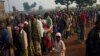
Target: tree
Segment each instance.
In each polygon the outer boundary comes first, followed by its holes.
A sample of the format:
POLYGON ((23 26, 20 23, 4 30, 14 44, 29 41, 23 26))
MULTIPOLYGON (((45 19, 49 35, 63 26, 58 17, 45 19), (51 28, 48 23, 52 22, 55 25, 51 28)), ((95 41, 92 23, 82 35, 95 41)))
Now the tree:
POLYGON ((56 7, 57 12, 58 11, 61 10, 60 6, 56 7))
POLYGON ((92 6, 94 2, 95 4, 96 2, 96 0, 77 0, 76 2, 78 5, 79 9, 81 9, 81 7, 84 7, 88 5, 92 6))
POLYGON ((96 5, 99 10, 100 8, 100 4, 98 4, 96 5))
POLYGON ((30 11, 31 7, 30 9, 30 6, 28 2, 24 2, 23 5, 25 11, 30 11))
POLYGON ((29 11, 33 8, 36 7, 37 3, 35 2, 31 5, 30 6, 28 2, 24 2, 23 5, 25 11, 29 11))
POLYGON ((66 5, 66 6, 68 10, 69 3, 70 5, 69 1, 74 2, 70 0, 55 0, 56 5, 57 4, 60 3, 62 5, 66 5))
POLYGON ((57 4, 60 3, 62 5, 66 5, 68 10, 68 5, 72 3, 74 1, 76 1, 76 4, 77 2, 79 9, 82 5, 82 7, 87 5, 91 5, 96 2, 96 0, 55 0, 56 5, 57 4), (68 2, 70 1, 71 3, 68 2))
POLYGON ((38 8, 38 9, 40 13, 40 16, 42 14, 43 6, 41 4, 38 8))
POLYGON ((15 6, 12 6, 13 12, 17 11, 17 10, 15 6))
POLYGON ((32 8, 36 7, 37 3, 35 2, 31 5, 31 9, 32 8))
POLYGON ((41 10, 43 9, 43 6, 40 5, 38 9, 41 10))

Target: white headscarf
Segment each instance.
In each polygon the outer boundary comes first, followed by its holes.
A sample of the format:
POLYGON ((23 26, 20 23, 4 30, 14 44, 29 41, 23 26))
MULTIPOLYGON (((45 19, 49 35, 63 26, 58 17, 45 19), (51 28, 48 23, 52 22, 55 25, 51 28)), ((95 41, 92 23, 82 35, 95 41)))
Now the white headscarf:
POLYGON ((56 36, 62 37, 61 33, 59 31, 58 33, 57 31, 56 36))

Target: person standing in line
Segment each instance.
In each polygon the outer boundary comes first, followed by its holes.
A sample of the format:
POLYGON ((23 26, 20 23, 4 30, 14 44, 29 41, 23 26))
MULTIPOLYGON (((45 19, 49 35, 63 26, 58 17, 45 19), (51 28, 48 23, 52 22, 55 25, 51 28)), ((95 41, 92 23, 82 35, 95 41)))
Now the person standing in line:
POLYGON ((26 31, 28 38, 28 55, 30 56, 34 56, 35 52, 34 54, 35 51, 32 38, 32 34, 31 23, 32 16, 30 15, 25 19, 27 19, 24 23, 25 27, 24 25, 24 30, 26 31))
POLYGON ((100 56, 100 15, 99 15, 97 20, 96 23, 95 27, 89 32, 86 42, 86 56, 100 56))
POLYGON ((21 52, 22 54, 21 49, 21 45, 20 38, 19 27, 18 26, 14 26, 13 29, 12 33, 14 46, 16 47, 16 50, 14 50, 14 55, 17 56, 21 56, 21 52))
MULTIPOLYGON (((49 41, 52 43, 52 37, 51 37, 52 29, 53 29, 53 22, 50 16, 49 16, 49 13, 45 13, 46 24, 47 24, 47 30, 46 29, 47 36, 49 41)), ((50 51, 52 47, 52 46, 50 46, 50 48, 48 48, 48 51, 50 51)), ((53 45, 51 44, 51 45, 53 45)))
POLYGON ((80 15, 78 21, 78 41, 80 42, 84 41, 84 29, 85 17, 85 13, 84 12, 80 12, 80 15))
POLYGON ((18 25, 19 27, 20 38, 21 46, 22 51, 21 49, 22 52, 22 56, 28 56, 28 43, 27 34, 24 30, 23 27, 24 29, 24 24, 23 23, 19 23, 18 25))
POLYGON ((61 33, 57 32, 56 35, 56 39, 54 51, 56 52, 54 53, 58 55, 55 56, 65 56, 65 54, 66 48, 63 40, 61 40, 62 36, 61 33))
POLYGON ((7 29, 10 35, 9 40, 9 41, 13 46, 12 48, 10 45, 10 56, 15 56, 14 53, 15 47, 13 42, 12 31, 12 27, 11 20, 9 19, 7 19, 7 29), (14 48, 13 49, 13 47, 14 47, 14 48))
POLYGON ((72 19, 70 14, 67 15, 67 19, 66 22, 67 20, 67 25, 66 34, 67 38, 70 38, 71 36, 71 31, 72 23, 72 19))
POLYGON ((40 29, 40 24, 38 20, 36 14, 35 16, 31 18, 31 25, 32 35, 32 39, 34 47, 35 52, 34 55, 37 56, 42 56, 41 47, 41 40, 42 42, 40 29))
POLYGON ((33 56, 34 54, 32 53, 34 53, 32 49, 33 46, 31 37, 30 33, 31 33, 30 29, 31 31, 29 24, 29 22, 28 21, 24 21, 24 29, 27 34, 28 40, 28 54, 29 56, 33 56))
POLYGON ((28 46, 29 54, 28 52, 29 56, 34 56, 35 52, 35 51, 32 38, 32 28, 31 21, 34 20, 34 17, 30 15, 28 17, 28 27, 29 31, 28 29, 29 33, 29 37, 28 35, 29 39, 29 46, 28 44, 29 48, 28 46))
POLYGON ((51 42, 51 34, 53 26, 53 23, 51 17, 50 18, 49 13, 47 13, 46 18, 48 28, 47 32, 48 30, 48 36, 50 39, 51 42))
POLYGON ((9 51, 11 49, 9 47, 13 45, 9 42, 10 35, 6 27, 4 27, 4 23, 1 19, 0 24, 0 56, 10 56, 9 52, 10 53, 9 51))
POLYGON ((41 19, 42 21, 41 15, 39 15, 37 19, 38 23, 38 28, 40 28, 40 33, 41 39, 43 37, 44 29, 43 30, 43 25, 41 19))
MULTIPOLYGON (((47 33, 46 35, 48 27, 47 24, 46 20, 47 19, 42 19, 42 22, 44 31, 42 41, 42 54, 47 54, 48 53, 48 49, 47 42, 46 42, 48 38, 47 37, 47 33)), ((43 17, 45 18, 45 16, 43 17)))

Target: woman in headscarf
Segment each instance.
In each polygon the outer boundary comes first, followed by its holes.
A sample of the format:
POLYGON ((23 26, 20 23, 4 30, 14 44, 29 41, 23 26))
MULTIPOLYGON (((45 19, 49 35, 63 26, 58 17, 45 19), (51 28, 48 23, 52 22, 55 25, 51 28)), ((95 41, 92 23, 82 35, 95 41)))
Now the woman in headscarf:
POLYGON ((35 56, 42 56, 41 47, 41 40, 42 42, 41 38, 41 36, 40 32, 41 34, 40 29, 40 25, 38 19, 37 20, 35 15, 34 18, 32 15, 31 22, 31 26, 32 34, 31 32, 32 36, 32 39, 34 47, 35 52, 34 53, 35 56))
POLYGON ((63 40, 61 40, 62 36, 61 33, 57 32, 56 34, 56 38, 55 47, 54 51, 55 51, 57 55, 55 56, 65 56, 65 54, 66 48, 63 40))

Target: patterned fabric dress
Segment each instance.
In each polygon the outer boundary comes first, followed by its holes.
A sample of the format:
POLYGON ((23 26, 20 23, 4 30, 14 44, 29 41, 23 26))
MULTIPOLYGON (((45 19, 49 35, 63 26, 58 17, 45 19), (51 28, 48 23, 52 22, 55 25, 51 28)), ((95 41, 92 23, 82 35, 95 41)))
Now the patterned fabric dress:
POLYGON ((41 37, 40 32, 38 27, 38 23, 37 20, 33 20, 35 21, 31 21, 31 25, 32 35, 32 39, 35 51, 34 55, 35 53, 35 56, 39 56, 37 55, 42 56, 41 47, 40 43, 41 45, 41 37))
POLYGON ((34 56, 35 49, 34 48, 33 42, 31 37, 32 37, 31 25, 31 21, 29 21, 29 37, 28 35, 29 39, 29 42, 28 47, 29 53, 28 51, 29 56, 34 56))

